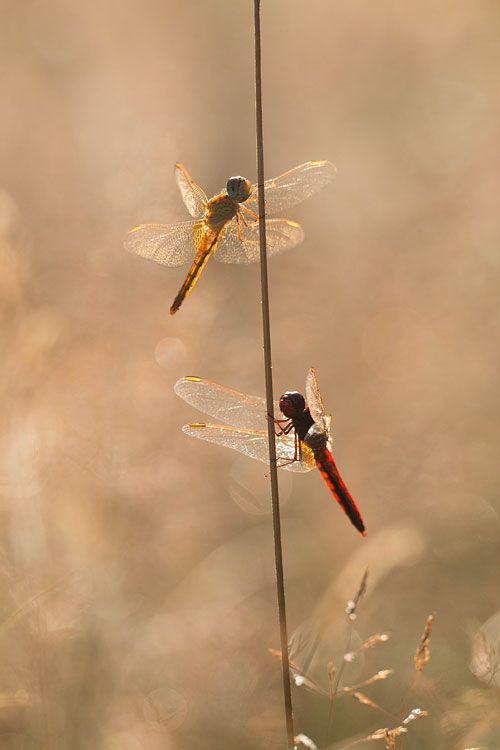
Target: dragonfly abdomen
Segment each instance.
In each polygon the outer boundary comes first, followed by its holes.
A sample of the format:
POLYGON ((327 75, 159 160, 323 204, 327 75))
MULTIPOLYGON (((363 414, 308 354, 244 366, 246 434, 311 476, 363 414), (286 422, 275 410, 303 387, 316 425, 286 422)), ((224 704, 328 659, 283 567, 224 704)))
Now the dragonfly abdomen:
POLYGON ((315 453, 316 464, 319 470, 335 498, 357 530, 364 535, 366 534, 364 523, 360 513, 355 503, 346 486, 340 476, 330 451, 325 447, 315 453))
POLYGON ((170 314, 174 314, 179 308, 194 286, 209 258, 217 242, 220 232, 213 231, 205 225, 203 235, 194 259, 186 278, 169 311, 170 314))

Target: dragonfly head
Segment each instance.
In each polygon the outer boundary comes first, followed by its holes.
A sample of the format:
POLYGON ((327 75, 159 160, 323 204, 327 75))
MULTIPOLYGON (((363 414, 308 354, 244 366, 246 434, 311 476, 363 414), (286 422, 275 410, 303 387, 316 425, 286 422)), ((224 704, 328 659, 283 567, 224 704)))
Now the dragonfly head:
POLYGON ((246 201, 250 195, 251 191, 251 185, 250 181, 243 177, 239 176, 236 176, 229 179, 226 186, 226 190, 228 195, 239 203, 246 201))
POLYGON ((306 407, 304 397, 298 392, 285 392, 281 397, 279 403, 280 409, 284 416, 291 419, 298 416, 303 413, 306 407))

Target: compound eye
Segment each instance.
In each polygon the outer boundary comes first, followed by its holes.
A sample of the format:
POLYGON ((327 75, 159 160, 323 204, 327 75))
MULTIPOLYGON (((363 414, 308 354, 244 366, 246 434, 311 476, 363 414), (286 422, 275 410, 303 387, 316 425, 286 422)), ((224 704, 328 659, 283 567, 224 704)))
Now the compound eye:
POLYGON ((241 185, 245 181, 243 177, 232 177, 228 180, 226 188, 228 195, 232 198, 236 198, 239 196, 241 185))
POLYGON ((251 192, 251 185, 250 181, 240 176, 232 177, 227 181, 226 190, 229 197, 230 197, 239 203, 246 201, 249 197, 251 192))
POLYGON ((291 418, 299 415, 305 410, 305 401, 302 395, 297 392, 287 392, 280 397, 279 405, 281 410, 284 415, 291 418))

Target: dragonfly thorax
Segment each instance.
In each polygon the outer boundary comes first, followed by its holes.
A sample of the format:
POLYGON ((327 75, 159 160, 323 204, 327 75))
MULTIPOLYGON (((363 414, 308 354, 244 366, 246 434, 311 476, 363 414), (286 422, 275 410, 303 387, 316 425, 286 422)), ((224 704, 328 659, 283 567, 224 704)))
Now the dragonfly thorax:
POLYGON ((318 423, 314 423, 309 429, 302 441, 315 453, 326 447, 328 442, 328 436, 324 429, 318 423))
POLYGON ((213 198, 207 203, 204 218, 206 226, 212 231, 217 233, 221 231, 224 226, 237 214, 238 210, 237 202, 226 194, 225 192, 213 198))
POLYGON ((251 185, 250 181, 243 177, 239 176, 234 176, 229 179, 226 186, 227 195, 239 203, 246 201, 249 197, 251 192, 251 185))

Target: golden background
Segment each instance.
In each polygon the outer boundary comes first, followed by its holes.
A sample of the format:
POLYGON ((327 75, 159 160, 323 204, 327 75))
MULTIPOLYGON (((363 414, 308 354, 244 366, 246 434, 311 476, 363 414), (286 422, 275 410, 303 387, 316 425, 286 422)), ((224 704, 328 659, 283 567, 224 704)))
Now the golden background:
MULTIPOLYGON (((181 425, 204 417, 175 396, 172 385, 182 375, 198 375, 249 393, 264 394, 259 268, 209 263, 193 293, 174 318, 167 311, 185 275, 125 253, 123 234, 137 222, 188 220, 174 180, 173 163, 179 159, 210 197, 235 173, 256 180, 252 8, 250 1, 179 2, 158 0, 74 3, 3 0, 0 39, 0 275, 2 428, 0 438, 0 748, 39 749, 282 748, 284 743, 280 664, 266 649, 279 647, 269 494, 264 465, 181 434, 181 425)), ((431 657, 408 703, 431 712, 409 728, 404 748, 498 747, 500 735, 494 666, 500 638, 498 490, 500 435, 499 384, 500 7, 488 0, 285 2, 270 0, 263 7, 264 128, 266 178, 311 159, 330 159, 339 168, 335 183, 286 215, 304 226, 305 244, 269 262, 275 394, 304 387, 306 372, 313 365, 333 422, 335 460, 365 519, 369 537, 361 539, 333 502, 319 474, 280 474, 289 629, 298 663, 309 653, 311 674, 328 688, 327 662, 340 663, 348 639, 344 609, 368 566, 370 583, 355 624, 355 643, 384 630, 393 636, 346 669, 343 686, 361 682, 382 667, 396 674, 364 690, 396 719, 345 696, 336 704, 328 741, 335 749, 403 718, 416 648, 429 613, 435 612, 431 657)), ((325 746, 329 700, 294 687, 295 728, 325 746)))

